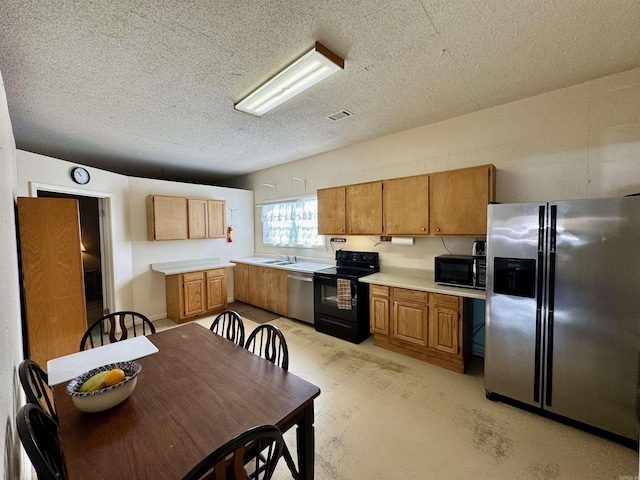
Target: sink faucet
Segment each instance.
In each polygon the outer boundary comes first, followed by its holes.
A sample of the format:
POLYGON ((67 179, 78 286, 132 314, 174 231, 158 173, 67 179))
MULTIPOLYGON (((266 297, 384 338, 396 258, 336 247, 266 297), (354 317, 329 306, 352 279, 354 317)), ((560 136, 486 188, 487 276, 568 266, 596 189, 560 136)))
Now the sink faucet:
POLYGON ((287 261, 288 262, 297 262, 297 257, 295 256, 286 255, 282 254, 277 254, 277 257, 279 257, 287 261))

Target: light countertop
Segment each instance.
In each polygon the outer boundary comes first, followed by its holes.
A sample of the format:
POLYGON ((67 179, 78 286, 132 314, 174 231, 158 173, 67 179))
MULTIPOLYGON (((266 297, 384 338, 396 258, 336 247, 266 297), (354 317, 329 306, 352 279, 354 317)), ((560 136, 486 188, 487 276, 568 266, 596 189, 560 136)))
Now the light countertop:
POLYGON ((391 273, 387 273, 381 272, 359 278, 359 282, 388 286, 417 290, 451 295, 455 295, 468 298, 485 300, 486 296, 485 290, 481 290, 469 288, 455 287, 437 284, 434 280, 433 271, 411 271, 411 273, 401 273, 397 272, 391 273))
POLYGON ((173 275, 183 273, 229 267, 233 267, 235 264, 228 262, 221 262, 219 258, 205 258, 201 259, 197 259, 171 262, 157 263, 151 264, 151 270, 162 273, 166 275, 173 275))
POLYGON ((252 257, 245 257, 237 259, 232 259, 231 262, 236 263, 241 263, 253 265, 257 265, 297 272, 310 273, 335 266, 335 262, 328 260, 325 262, 319 259, 300 259, 295 263, 287 265, 278 265, 266 263, 276 260, 282 260, 277 257, 262 257, 254 256, 252 257))

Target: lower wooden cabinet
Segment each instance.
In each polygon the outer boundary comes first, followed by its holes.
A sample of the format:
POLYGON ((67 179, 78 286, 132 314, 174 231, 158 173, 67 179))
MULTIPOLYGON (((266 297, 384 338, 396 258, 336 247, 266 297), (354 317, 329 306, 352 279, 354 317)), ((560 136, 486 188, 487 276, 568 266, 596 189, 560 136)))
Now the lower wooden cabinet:
POLYGON ((237 263, 234 269, 234 299, 284 316, 287 316, 287 271, 285 270, 256 265, 237 263))
POLYGON ((226 275, 224 268, 165 276, 167 311, 167 317, 179 323, 182 323, 206 314, 212 314, 220 312, 227 308, 227 296, 226 275))
POLYGON ((374 336, 375 345, 459 372, 464 374, 466 357, 470 354, 470 342, 465 342, 465 325, 469 336, 472 318, 472 308, 471 301, 462 297, 372 284, 370 288, 370 329, 374 336))
POLYGON ((389 335, 390 321, 390 300, 389 295, 390 287, 371 284, 370 287, 370 328, 372 333, 375 334, 389 335))

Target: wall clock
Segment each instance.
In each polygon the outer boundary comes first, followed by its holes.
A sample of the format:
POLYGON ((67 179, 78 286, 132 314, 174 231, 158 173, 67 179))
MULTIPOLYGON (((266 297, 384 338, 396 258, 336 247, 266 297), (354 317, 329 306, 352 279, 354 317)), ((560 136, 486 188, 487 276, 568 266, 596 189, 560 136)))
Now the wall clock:
POLYGON ((81 167, 74 167, 71 172, 71 176, 74 182, 83 185, 88 183, 90 179, 90 175, 86 169, 81 167))

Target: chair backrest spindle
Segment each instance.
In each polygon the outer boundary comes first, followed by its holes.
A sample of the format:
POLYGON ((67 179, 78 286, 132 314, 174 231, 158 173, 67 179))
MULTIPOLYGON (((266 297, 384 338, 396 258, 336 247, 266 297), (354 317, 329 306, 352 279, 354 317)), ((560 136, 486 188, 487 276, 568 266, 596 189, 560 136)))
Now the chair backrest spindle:
POLYGON ((285 338, 281 331, 276 326, 269 324, 264 324, 258 326, 248 337, 245 347, 246 349, 287 370, 289 361, 288 349, 285 338))
POLYGON ((244 329, 244 325, 240 316, 236 311, 228 310, 221 313, 215 318, 210 327, 211 331, 228 339, 241 346, 244 346, 245 333, 244 329))

